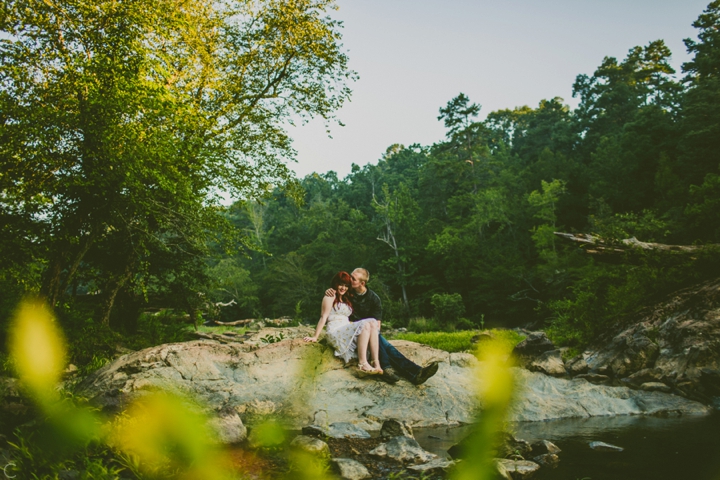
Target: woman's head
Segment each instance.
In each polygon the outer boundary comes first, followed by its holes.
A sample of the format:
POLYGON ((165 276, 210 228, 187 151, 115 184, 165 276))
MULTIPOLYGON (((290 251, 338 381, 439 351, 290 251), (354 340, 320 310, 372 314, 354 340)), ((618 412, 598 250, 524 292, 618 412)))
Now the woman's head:
POLYGON ((350 288, 352 281, 350 274, 344 271, 339 271, 333 278, 331 282, 332 289, 338 290, 340 286, 345 286, 346 290, 350 288))
POLYGON ((336 295, 334 305, 342 301, 348 304, 352 309, 352 305, 351 303, 346 295, 351 287, 352 281, 351 275, 344 271, 339 271, 333 278, 331 282, 331 287, 336 290, 336 295))

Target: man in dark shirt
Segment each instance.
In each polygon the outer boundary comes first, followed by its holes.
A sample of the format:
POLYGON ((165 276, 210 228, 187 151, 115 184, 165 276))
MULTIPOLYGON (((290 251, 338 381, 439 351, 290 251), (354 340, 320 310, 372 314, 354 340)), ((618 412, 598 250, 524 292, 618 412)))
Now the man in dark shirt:
MULTIPOLYGON (((426 367, 421 367, 405 357, 381 335, 379 335, 379 354, 381 366, 383 373, 382 378, 389 383, 395 383, 399 380, 398 373, 416 385, 422 384, 435 374, 438 369, 438 362, 430 362, 426 367)), ((380 298, 374 291, 367 289, 366 285, 369 278, 369 272, 363 268, 356 268, 351 275, 352 284, 351 299, 353 310, 350 320, 356 321, 368 318, 375 318, 380 324, 382 320, 382 306, 380 298)), ((334 290, 330 289, 325 294, 335 295, 334 290)))

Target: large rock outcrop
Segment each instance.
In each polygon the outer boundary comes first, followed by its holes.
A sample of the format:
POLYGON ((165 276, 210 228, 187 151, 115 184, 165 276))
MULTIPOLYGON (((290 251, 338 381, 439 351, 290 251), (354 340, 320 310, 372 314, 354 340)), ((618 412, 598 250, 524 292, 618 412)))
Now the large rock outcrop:
MULTIPOLYGON (((384 419, 397 419, 413 427, 454 425, 472 422, 478 410, 476 368, 478 363, 474 356, 464 353, 449 353, 411 342, 393 341, 394 345, 419 365, 435 360, 440 362, 439 372, 420 387, 404 381, 391 386, 373 377, 359 379, 335 357, 330 349, 318 344, 306 344, 300 337, 309 334, 310 328, 263 330, 243 343, 220 343, 206 340, 163 345, 125 355, 86 378, 79 386, 79 392, 108 409, 119 409, 133 399, 157 388, 176 390, 197 397, 211 409, 222 412, 235 411, 250 425, 267 414, 279 414, 295 429, 310 424, 325 425, 335 422, 349 422, 369 430, 379 430, 384 419), (259 341, 271 334, 276 338, 281 331, 285 340, 267 344, 259 341)), ((513 408, 511 420, 533 421, 557 418, 623 414, 701 414, 709 412, 703 405, 677 396, 662 393, 593 385, 584 380, 559 379, 521 369, 513 369, 522 384, 522 393, 513 408)))
POLYGON ((663 383, 676 393, 708 403, 720 403, 720 278, 679 292, 669 300, 648 310, 639 321, 616 335, 608 342, 585 353, 584 358, 590 371, 603 374, 637 388, 647 383, 663 383))

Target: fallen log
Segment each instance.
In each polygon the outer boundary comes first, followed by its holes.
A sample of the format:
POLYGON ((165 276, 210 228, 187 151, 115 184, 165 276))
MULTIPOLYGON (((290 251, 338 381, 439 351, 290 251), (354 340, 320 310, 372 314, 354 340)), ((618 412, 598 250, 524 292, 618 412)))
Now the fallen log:
POLYGON ((245 319, 243 320, 238 320, 230 322, 228 322, 214 321, 214 323, 218 325, 229 326, 238 326, 247 325, 255 320, 253 319, 245 319))
POLYGON ((554 232, 555 236, 580 244, 581 248, 588 254, 600 256, 616 256, 635 251, 689 254, 696 254, 702 252, 715 250, 720 252, 720 245, 716 244, 696 245, 672 245, 648 242, 643 242, 634 237, 611 242, 595 235, 580 233, 575 234, 562 232, 554 232))

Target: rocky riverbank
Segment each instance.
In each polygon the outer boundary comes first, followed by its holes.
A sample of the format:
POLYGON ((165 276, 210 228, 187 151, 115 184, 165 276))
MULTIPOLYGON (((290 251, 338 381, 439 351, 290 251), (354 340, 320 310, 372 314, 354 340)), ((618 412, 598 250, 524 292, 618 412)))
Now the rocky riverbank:
POLYGON ((676 293, 666 301, 640 314, 637 321, 602 339, 589 349, 566 362, 563 361, 564 351, 555 347, 543 332, 533 332, 515 349, 528 369, 563 378, 584 379, 594 384, 624 386, 638 390, 671 393, 720 408, 720 278, 676 293))
MULTIPOLYGON (((371 377, 359 379, 334 356, 329 348, 303 342, 301 337, 309 333, 309 327, 262 330, 242 343, 222 343, 206 340, 164 345, 125 355, 86 378, 77 390, 107 410, 118 410, 135 398, 157 388, 174 390, 197 397, 212 410, 249 426, 268 415, 280 416, 290 428, 298 429, 310 424, 325 425, 336 422, 348 422, 370 431, 378 431, 386 419, 397 419, 415 427, 450 426, 472 423, 481 405, 476 396, 478 362, 473 355, 465 353, 449 353, 411 342, 393 341, 395 345, 417 364, 440 361, 440 372, 423 385, 415 386, 404 380, 392 386, 371 377), (260 341, 270 334, 282 334, 284 339, 273 344, 260 341)), ((513 367, 513 372, 518 380, 520 394, 511 411, 511 421, 538 421, 561 418, 632 414, 671 415, 695 415, 708 413, 710 409, 701 403, 671 394, 593 384, 583 379, 564 379, 513 367)))

